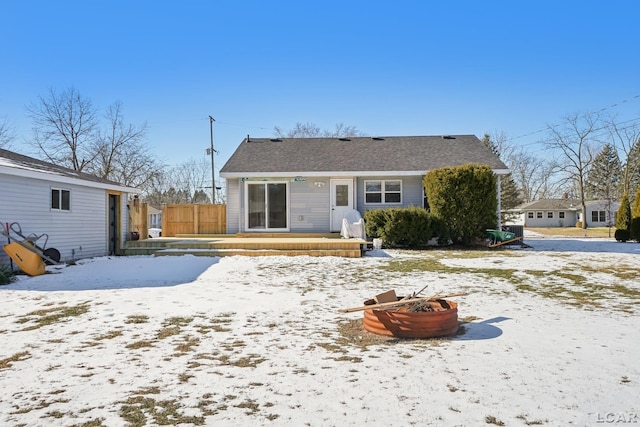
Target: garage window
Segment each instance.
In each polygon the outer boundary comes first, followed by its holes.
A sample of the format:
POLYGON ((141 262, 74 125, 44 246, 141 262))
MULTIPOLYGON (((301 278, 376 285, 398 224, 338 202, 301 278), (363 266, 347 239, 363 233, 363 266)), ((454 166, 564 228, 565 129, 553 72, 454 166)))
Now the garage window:
POLYGON ((51 191, 51 210, 59 210, 70 211, 70 191, 68 190, 52 188, 51 191))

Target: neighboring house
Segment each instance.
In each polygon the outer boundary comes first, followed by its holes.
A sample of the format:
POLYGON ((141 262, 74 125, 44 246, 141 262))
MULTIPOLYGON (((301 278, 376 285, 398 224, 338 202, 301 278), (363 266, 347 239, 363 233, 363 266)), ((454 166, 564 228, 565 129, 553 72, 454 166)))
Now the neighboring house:
POLYGON ((162 226, 162 210, 154 207, 148 204, 148 228, 155 228, 160 229, 162 226))
MULTIPOLYGON (((48 234, 47 248, 56 248, 61 254, 61 261, 70 261, 79 259, 120 253, 129 234, 129 198, 139 192, 137 189, 32 158, 6 150, 0 149, 0 221, 3 227, 15 222, 19 223, 24 236, 48 234)), ((4 251, 0 249, 0 264, 9 264, 10 259, 4 251)), ((43 238, 36 243, 42 247, 45 243, 43 238)))
MULTIPOLYGON (((508 217, 510 218, 507 223, 512 224, 523 225, 526 227, 575 227, 578 221, 582 221, 582 208, 579 200, 563 198, 564 199, 543 199, 526 203, 508 211, 508 217)), ((617 212, 619 206, 619 202, 609 202, 601 200, 586 202, 587 210, 587 227, 594 227, 614 225, 617 212)))
POLYGON ((447 136, 363 137, 337 138, 245 138, 220 171, 220 176, 226 179, 227 233, 268 231, 277 232, 340 232, 344 213, 356 208, 361 214, 370 209, 393 207, 424 206, 423 176, 430 170, 473 163, 489 165, 497 174, 508 174, 508 168, 475 136, 469 135, 447 136))
POLYGON ((575 227, 578 216, 578 211, 581 209, 579 200, 563 198, 564 199, 543 199, 531 202, 525 203, 508 211, 508 217, 510 218, 506 223, 510 224, 523 225, 526 227, 575 227))
MULTIPOLYGON (((611 226, 615 227, 617 212, 620 207, 620 202, 603 200, 596 200, 592 201, 587 201, 586 205, 587 211, 586 213, 587 227, 606 227, 611 226)), ((582 221, 582 213, 578 211, 578 221, 582 221)))

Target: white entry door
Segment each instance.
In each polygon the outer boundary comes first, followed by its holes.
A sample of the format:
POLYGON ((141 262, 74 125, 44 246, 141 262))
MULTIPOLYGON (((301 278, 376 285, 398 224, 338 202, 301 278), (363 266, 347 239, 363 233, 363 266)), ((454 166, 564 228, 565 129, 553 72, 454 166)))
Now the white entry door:
POLYGON ((353 180, 349 179, 333 179, 331 182, 331 232, 341 231, 342 221, 345 213, 353 209, 353 180))

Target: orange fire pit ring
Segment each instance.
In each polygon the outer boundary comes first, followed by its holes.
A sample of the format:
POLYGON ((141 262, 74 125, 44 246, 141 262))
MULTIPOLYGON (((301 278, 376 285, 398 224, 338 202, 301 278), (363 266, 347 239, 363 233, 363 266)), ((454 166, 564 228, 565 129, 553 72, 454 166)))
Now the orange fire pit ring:
POLYGON ((384 310, 376 309, 364 310, 364 329, 375 334, 404 338, 427 338, 448 336, 456 333, 458 329, 457 303, 446 300, 429 301, 435 311, 419 311, 411 312, 405 307, 384 310))

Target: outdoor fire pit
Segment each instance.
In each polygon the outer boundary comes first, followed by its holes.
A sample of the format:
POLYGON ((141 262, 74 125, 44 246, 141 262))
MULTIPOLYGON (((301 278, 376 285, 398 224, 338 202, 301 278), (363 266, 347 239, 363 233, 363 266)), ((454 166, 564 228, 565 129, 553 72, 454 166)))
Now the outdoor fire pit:
MULTIPOLYGON (((424 300, 408 305, 386 309, 370 309, 364 310, 364 329, 375 334, 405 338, 426 338, 447 336, 455 334, 458 330, 457 302, 441 299, 435 300, 424 300)), ((367 300, 364 305, 375 305, 375 300, 367 300)))

